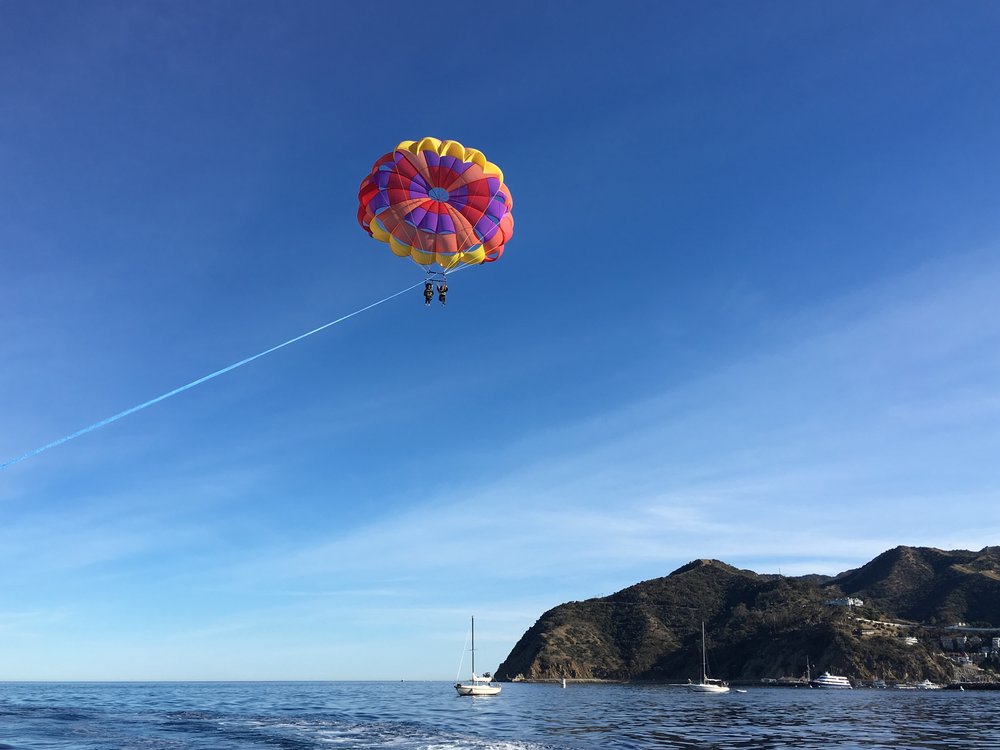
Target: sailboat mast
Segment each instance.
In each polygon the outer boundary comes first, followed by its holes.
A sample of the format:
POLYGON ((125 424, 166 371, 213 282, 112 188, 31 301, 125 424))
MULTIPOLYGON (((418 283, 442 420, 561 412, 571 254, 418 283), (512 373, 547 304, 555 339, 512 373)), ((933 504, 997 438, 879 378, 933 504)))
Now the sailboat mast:
POLYGON ((705 633, 705 626, 703 620, 702 625, 702 681, 703 683, 707 682, 707 661, 706 656, 705 633))
POLYGON ((472 672, 475 676, 475 646, 474 623, 474 615, 471 618, 471 642, 472 646, 471 650, 472 658, 472 672))

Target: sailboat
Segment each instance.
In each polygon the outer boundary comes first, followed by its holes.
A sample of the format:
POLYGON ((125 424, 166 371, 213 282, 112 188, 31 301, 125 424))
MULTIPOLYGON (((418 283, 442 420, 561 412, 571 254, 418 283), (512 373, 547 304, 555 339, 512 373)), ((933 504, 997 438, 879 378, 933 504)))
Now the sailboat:
POLYGON ((702 622, 702 677, 700 682, 696 683, 689 683, 688 688, 694 692, 707 693, 727 693, 731 690, 726 683, 716 679, 711 679, 707 677, 707 665, 705 641, 705 629, 704 622, 702 622))
POLYGON ((471 680, 464 682, 457 682, 454 686, 459 696, 487 696, 498 695, 501 691, 501 686, 493 682, 491 673, 487 672, 480 676, 475 673, 475 647, 474 624, 474 616, 471 620, 472 634, 472 671, 471 680))

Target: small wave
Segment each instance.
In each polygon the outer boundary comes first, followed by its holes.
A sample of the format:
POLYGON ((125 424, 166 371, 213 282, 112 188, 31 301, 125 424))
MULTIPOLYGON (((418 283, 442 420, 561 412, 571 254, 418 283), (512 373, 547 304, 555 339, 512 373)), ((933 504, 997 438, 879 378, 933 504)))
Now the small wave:
POLYGON ((247 723, 246 727, 260 734, 260 739, 271 742, 300 740, 305 743, 316 742, 334 746, 344 746, 360 750, 482 750, 546 750, 548 746, 530 742, 489 739, 455 733, 435 731, 407 723, 369 722, 339 722, 315 718, 272 721, 258 719, 247 723))

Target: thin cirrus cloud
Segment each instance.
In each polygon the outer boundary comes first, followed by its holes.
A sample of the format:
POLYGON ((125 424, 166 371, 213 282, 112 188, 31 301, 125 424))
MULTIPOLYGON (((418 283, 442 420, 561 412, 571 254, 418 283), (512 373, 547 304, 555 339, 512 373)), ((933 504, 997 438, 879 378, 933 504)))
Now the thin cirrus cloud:
MULTIPOLYGON (((538 433, 510 449, 507 476, 453 491, 383 521, 349 531, 294 555, 278 566, 291 576, 319 571, 393 570, 404 564, 411 570, 440 571, 478 544, 502 542, 511 560, 497 576, 529 575, 534 567, 553 573, 580 566, 619 564, 626 568, 714 555, 761 562, 798 559, 803 572, 837 572, 894 545, 925 536, 920 525, 899 514, 916 506, 923 513, 958 496, 983 511, 994 498, 984 484, 996 470, 975 468, 961 485, 938 486, 938 474, 962 473, 962 453, 982 451, 982 442, 997 446, 997 428, 985 416, 997 410, 990 384, 1000 371, 1000 357, 990 345, 1000 336, 1000 304, 996 300, 1000 268, 975 254, 914 272, 777 326, 779 340, 759 355, 735 361, 697 380, 618 410, 538 433), (832 535, 842 540, 837 559, 817 552, 832 535), (362 553, 379 548, 377 560, 362 553)), ((986 537, 979 523, 951 530, 948 537, 960 546, 977 544, 986 537)))
POLYGON ((80 509, 40 510, 10 524, 1 535, 6 562, 30 560, 37 571, 112 564, 197 548, 200 554, 164 562, 176 581, 268 591, 342 592, 328 599, 343 599, 349 590, 429 590, 443 580, 460 585, 474 577, 487 598, 509 597, 509 582, 599 576, 625 584, 665 573, 694 558, 713 557, 765 572, 840 573, 901 542, 978 547, 997 532, 978 520, 955 524, 931 540, 921 519, 939 505, 958 502, 979 519, 996 500, 991 465, 966 466, 963 456, 998 444, 995 422, 986 418, 997 405, 989 386, 1000 369, 1000 358, 989 345, 1000 332, 993 294, 1000 270, 975 255, 928 268, 774 326, 774 340, 757 355, 734 360, 686 384, 673 385, 617 410, 596 412, 525 436, 498 453, 493 477, 452 475, 452 485, 428 496, 400 487, 380 519, 359 525, 297 532, 287 539, 262 533, 241 548, 219 547, 218 511, 237 501, 241 490, 268 481, 268 465, 234 475, 225 468, 197 464, 136 502, 127 490, 80 504, 80 509), (505 565, 472 574, 454 563, 482 548, 502 551, 505 565), (829 538, 837 538, 837 556, 829 555, 829 538), (400 570, 407 571, 408 581, 396 585, 400 570))

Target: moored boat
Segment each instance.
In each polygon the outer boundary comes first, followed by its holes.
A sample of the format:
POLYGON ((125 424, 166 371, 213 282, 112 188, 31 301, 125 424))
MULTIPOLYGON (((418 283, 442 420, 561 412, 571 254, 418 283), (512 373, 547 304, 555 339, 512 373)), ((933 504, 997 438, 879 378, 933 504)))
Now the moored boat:
POLYGON ((828 672, 825 672, 818 677, 810 681, 811 686, 819 688, 846 689, 852 689, 852 685, 848 678, 844 676, 833 675, 828 672))
POLYGON ((707 665, 705 641, 705 629, 703 621, 702 626, 702 677, 700 682, 696 683, 689 683, 688 687, 692 692, 709 693, 728 693, 730 690, 729 686, 721 680, 708 678, 707 673, 707 665))
POLYGON ((493 681, 491 673, 487 672, 482 675, 477 675, 475 671, 475 649, 474 616, 471 622, 471 634, 472 672, 470 680, 463 682, 457 682, 454 686, 459 696, 489 696, 498 695, 501 691, 501 686, 493 681))

